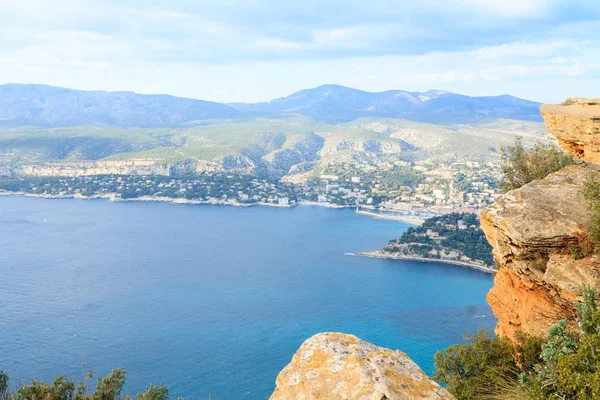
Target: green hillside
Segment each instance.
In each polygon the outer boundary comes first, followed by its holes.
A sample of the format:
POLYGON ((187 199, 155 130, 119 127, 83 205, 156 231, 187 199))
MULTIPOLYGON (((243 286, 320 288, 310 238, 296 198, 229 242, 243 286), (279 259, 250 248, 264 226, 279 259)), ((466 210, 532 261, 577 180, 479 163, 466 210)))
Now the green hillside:
POLYGON ((485 159, 498 159, 498 148, 513 142, 516 135, 524 136, 526 144, 547 136, 542 123, 513 120, 504 120, 478 125, 437 125, 390 118, 360 118, 352 122, 335 125, 317 121, 297 114, 213 123, 209 125, 181 128, 123 128, 86 126, 62 128, 0 127, 0 166, 8 166, 92 160, 118 160, 149 159, 165 163, 185 161, 198 162, 214 161, 216 167, 250 169, 272 176, 323 170, 328 164, 353 163, 367 165, 377 165, 388 162, 393 163, 399 160, 456 157, 477 157, 485 159))

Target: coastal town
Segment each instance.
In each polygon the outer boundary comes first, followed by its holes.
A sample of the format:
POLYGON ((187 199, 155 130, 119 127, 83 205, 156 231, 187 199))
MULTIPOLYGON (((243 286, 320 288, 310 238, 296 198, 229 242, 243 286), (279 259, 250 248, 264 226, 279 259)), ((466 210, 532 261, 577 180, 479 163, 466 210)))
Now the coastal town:
POLYGON ((97 175, 75 176, 30 176, 26 175, 0 176, 0 190, 6 194, 17 193, 42 197, 75 197, 84 198, 105 197, 115 200, 176 200, 180 202, 203 202, 244 206, 265 205, 288 207, 303 204, 356 208, 382 217, 389 216, 423 219, 454 212, 476 213, 489 204, 499 195, 497 184, 500 174, 498 162, 465 160, 443 161, 428 160, 411 162, 398 162, 385 169, 355 163, 329 165, 324 171, 310 175, 302 182, 292 182, 280 179, 276 180, 236 171, 206 171, 195 174, 165 175, 97 175))

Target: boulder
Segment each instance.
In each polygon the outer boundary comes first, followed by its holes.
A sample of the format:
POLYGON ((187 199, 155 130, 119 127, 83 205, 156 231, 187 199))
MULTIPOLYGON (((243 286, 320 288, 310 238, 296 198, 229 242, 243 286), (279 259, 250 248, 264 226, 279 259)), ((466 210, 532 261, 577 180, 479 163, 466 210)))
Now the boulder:
POLYGON ((339 333, 320 333, 306 340, 293 357, 291 362, 279 374, 276 381, 276 388, 269 400, 381 400, 454 399, 449 392, 427 377, 421 369, 403 352, 379 347, 351 335, 339 333))

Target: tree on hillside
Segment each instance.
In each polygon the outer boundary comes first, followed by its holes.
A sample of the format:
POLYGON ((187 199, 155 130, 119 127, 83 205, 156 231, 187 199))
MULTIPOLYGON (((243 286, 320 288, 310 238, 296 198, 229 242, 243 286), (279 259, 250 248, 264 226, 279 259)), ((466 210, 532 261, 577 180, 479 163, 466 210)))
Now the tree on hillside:
POLYGON ((555 145, 545 144, 537 142, 533 148, 528 151, 524 146, 522 142, 522 138, 516 138, 513 146, 502 147, 502 170, 504 177, 499 183, 500 190, 505 193, 511 190, 517 189, 530 182, 544 178, 548 175, 574 163, 574 159, 572 155, 565 152, 555 145))

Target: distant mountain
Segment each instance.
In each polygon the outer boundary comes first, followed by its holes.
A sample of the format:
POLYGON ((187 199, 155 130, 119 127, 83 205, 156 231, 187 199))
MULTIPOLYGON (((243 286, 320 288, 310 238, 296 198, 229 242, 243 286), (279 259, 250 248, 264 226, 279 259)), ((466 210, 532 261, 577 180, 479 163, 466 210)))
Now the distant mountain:
POLYGON ((532 121, 541 121, 538 103, 506 95, 485 97, 472 97, 436 90, 421 93, 396 90, 373 93, 336 85, 325 85, 312 89, 307 89, 269 102, 252 104, 240 103, 225 104, 166 95, 145 95, 128 92, 82 91, 43 85, 21 84, 0 84, 0 126, 72 127, 76 126, 143 127, 181 127, 225 120, 243 119, 280 114, 300 114, 318 121, 335 124, 352 121, 362 117, 400 118, 414 121, 441 124, 467 124, 491 122, 499 118, 532 121))
POLYGON ((287 113, 298 113, 320 121, 331 123, 347 122, 362 117, 385 117, 400 118, 422 122, 447 124, 487 122, 500 118, 534 121, 541 121, 539 110, 540 103, 521 99, 509 95, 478 97, 471 97, 442 91, 432 90, 424 93, 393 90, 376 93, 367 92, 338 85, 324 85, 316 88, 299 91, 289 96, 262 103, 233 103, 229 105, 240 111, 270 114, 287 113))
POLYGON ((179 126, 206 119, 230 119, 241 115, 239 111, 224 104, 165 95, 144 95, 130 92, 82 91, 42 85, 22 84, 0 84, 0 125, 30 125, 44 127, 87 125, 130 127, 156 127, 179 126))

